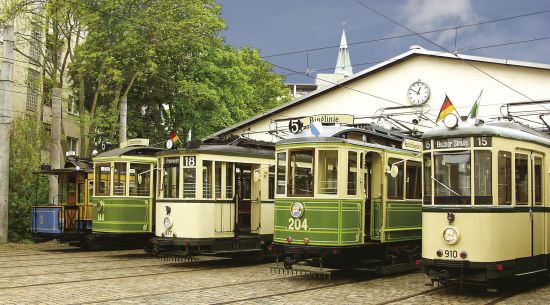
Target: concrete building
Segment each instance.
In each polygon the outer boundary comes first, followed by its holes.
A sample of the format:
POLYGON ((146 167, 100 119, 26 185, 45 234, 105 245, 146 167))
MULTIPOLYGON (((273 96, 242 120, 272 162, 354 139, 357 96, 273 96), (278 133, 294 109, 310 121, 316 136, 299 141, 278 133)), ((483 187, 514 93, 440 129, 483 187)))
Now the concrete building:
MULTIPOLYGON (((44 98, 44 71, 45 37, 42 20, 37 20, 43 13, 43 6, 38 2, 32 5, 36 14, 28 14, 17 18, 14 23, 15 32, 13 74, 11 96, 11 117, 24 116, 22 115, 36 116, 38 120, 42 121, 49 135, 52 115, 51 101, 44 98)), ((75 151, 76 155, 80 155, 80 145, 79 116, 76 97, 72 97, 70 89, 63 88, 62 103, 63 134, 65 135, 66 151, 75 151)), ((49 151, 44 151, 43 159, 47 164, 49 157, 49 151)), ((4 36, 0 30, 0 42, 4 36)), ((0 63, 4 60, 0 56, 0 63)), ((70 83, 65 80, 65 84, 70 83)))
MULTIPOLYGON (((292 100, 271 110, 229 127, 213 134, 208 137, 231 135, 237 135, 267 141, 276 141, 288 135, 293 126, 292 119, 303 118, 306 123, 313 115, 330 115, 315 117, 311 119, 334 121, 339 119, 334 114, 350 114, 355 124, 374 122, 382 126, 412 132, 425 130, 435 126, 435 121, 446 95, 448 96, 461 116, 467 115, 482 90, 481 103, 477 118, 491 120, 503 115, 508 115, 507 108, 500 109, 503 104, 522 102, 538 102, 518 107, 508 108, 517 114, 532 110, 538 120, 537 112, 548 112, 550 104, 544 105, 539 102, 550 100, 550 93, 547 85, 550 81, 550 65, 484 57, 452 54, 426 50, 419 46, 412 46, 408 51, 339 81, 335 84, 323 87, 307 95, 292 100)), ((545 127, 532 120, 526 122, 535 127, 545 127)))

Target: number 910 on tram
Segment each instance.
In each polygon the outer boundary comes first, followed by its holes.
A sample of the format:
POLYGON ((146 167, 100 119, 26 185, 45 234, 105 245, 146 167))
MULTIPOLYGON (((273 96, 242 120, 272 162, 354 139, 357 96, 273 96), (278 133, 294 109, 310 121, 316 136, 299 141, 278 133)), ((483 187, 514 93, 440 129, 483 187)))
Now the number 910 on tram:
POLYGON ((504 279, 509 279, 524 275, 535 275, 548 276, 550 235, 549 230, 549 168, 550 136, 518 123, 506 121, 487 123, 478 120, 474 122, 462 121, 452 128, 440 126, 423 134, 423 167, 422 260, 423 271, 435 281, 444 282, 475 283, 490 287, 504 279))

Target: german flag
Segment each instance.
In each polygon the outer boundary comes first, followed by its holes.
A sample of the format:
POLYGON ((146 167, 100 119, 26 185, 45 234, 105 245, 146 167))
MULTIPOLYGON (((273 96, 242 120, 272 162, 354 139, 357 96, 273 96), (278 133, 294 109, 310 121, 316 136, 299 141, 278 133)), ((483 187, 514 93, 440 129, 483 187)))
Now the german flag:
POLYGON ((177 143, 175 142, 179 140, 179 139, 176 132, 174 131, 173 130, 169 136, 173 143, 177 143))
POLYGON ((446 95, 445 99, 442 105, 438 116, 435 122, 437 123, 438 122, 443 119, 450 113, 457 110, 450 100, 447 95, 446 95))

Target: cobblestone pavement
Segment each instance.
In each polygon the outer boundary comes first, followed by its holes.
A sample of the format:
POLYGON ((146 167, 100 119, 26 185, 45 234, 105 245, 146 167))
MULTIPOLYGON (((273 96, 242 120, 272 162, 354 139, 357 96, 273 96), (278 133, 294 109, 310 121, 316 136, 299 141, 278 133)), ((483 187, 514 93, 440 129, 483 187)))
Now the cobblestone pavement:
POLYGON ((412 273, 383 277, 361 274, 335 274, 332 280, 322 280, 307 276, 295 276, 269 273, 269 264, 238 260, 203 257, 197 262, 184 262, 180 263, 155 259, 147 255, 141 250, 100 251, 88 252, 55 243, 46 243, 34 245, 9 244, 0 246, 0 304, 498 304, 550 304, 550 282, 533 284, 534 288, 518 293, 461 292, 451 288, 425 286, 429 279, 421 273, 412 273))

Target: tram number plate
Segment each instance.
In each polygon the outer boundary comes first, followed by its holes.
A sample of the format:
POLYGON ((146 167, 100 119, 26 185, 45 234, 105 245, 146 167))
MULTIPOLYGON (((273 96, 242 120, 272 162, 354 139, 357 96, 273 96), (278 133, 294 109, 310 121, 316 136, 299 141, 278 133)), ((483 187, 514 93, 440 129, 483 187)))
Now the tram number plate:
POLYGON ((443 254, 444 257, 447 258, 457 258, 458 256, 458 251, 454 250, 445 250, 443 254))
POLYGON ((288 229, 291 230, 308 230, 307 218, 300 219, 290 218, 289 217, 288 222, 289 222, 288 229))

